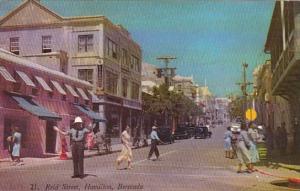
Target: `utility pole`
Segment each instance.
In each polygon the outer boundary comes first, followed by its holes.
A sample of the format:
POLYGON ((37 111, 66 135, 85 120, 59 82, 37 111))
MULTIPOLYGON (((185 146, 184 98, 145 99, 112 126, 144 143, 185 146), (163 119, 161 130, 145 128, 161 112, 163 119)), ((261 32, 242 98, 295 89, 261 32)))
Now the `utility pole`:
MULTIPOLYGON (((170 68, 169 66, 169 62, 176 59, 176 57, 167 55, 168 56, 161 56, 156 58, 157 60, 161 60, 165 63, 165 67, 163 68, 158 69, 162 71, 163 71, 163 75, 165 79, 165 83, 168 90, 171 84, 171 80, 173 76, 174 77, 176 68, 170 68)), ((169 113, 165 112, 165 126, 168 127, 168 114, 169 113)), ((172 115, 172 129, 174 129, 174 120, 172 115)))
POLYGON ((171 78, 173 77, 172 74, 173 72, 171 71, 177 69, 175 68, 169 68, 169 64, 171 60, 175 60, 177 58, 173 56, 161 56, 156 58, 158 59, 156 60, 161 60, 165 63, 165 67, 164 68, 160 68, 164 71, 163 74, 165 78, 165 83, 168 88, 171 84, 171 78))
MULTIPOLYGON (((246 72, 247 67, 248 69, 248 64, 244 63, 242 64, 243 70, 243 82, 235 83, 240 86, 242 92, 243 98, 243 112, 245 112, 247 108, 247 98, 248 94, 247 91, 247 87, 253 84, 253 83, 247 81, 246 72)), ((243 115, 244 117, 245 120, 245 115, 243 115)))

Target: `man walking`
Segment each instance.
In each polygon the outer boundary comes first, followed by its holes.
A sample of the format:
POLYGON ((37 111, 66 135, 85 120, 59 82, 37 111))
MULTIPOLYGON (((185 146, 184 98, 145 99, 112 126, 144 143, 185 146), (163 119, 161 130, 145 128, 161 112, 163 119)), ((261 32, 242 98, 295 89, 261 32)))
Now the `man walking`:
POLYGON ((152 131, 150 135, 151 139, 151 147, 148 157, 148 159, 149 161, 153 153, 154 152, 156 156, 156 160, 159 160, 159 151, 157 147, 158 143, 160 140, 157 134, 157 127, 155 122, 152 128, 152 131))
POLYGON ((73 161, 74 174, 71 178, 84 178, 84 166, 83 162, 84 158, 85 135, 91 132, 93 128, 91 124, 88 128, 84 128, 82 119, 80 117, 76 117, 74 123, 74 128, 73 128, 68 131, 63 131, 57 127, 55 125, 54 128, 55 130, 60 133, 67 136, 69 135, 71 138, 72 157, 73 161))

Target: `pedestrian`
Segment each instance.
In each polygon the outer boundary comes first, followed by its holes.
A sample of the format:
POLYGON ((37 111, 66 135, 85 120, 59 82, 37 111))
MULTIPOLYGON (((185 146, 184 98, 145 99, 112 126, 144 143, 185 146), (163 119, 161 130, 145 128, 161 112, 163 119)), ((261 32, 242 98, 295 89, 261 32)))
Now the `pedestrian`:
POLYGON ((151 148, 148 155, 148 159, 149 161, 153 153, 154 152, 156 156, 156 160, 159 160, 159 151, 157 146, 159 141, 160 143, 161 141, 158 136, 157 133, 157 129, 156 122, 155 122, 152 128, 152 131, 150 135, 151 141, 151 148))
POLYGON ((282 155, 286 153, 287 143, 288 139, 287 141, 287 134, 285 122, 283 122, 282 121, 281 126, 279 129, 279 133, 278 131, 279 135, 277 135, 281 138, 279 138, 280 144, 279 143, 280 147, 279 145, 280 153, 281 155, 282 153, 282 155))
POLYGON ((94 135, 95 145, 97 149, 98 153, 99 155, 100 153, 100 152, 102 149, 104 141, 104 136, 100 129, 99 127, 99 129, 94 135))
POLYGON ((71 138, 71 142, 73 165, 74 174, 73 174, 72 178, 84 178, 84 154, 85 138, 86 134, 91 132, 95 124, 91 126, 91 123, 86 129, 83 125, 83 121, 80 117, 76 117, 74 121, 74 127, 67 131, 64 131, 55 126, 52 128, 58 132, 66 136, 70 136, 71 138))
POLYGON ((232 134, 231 130, 231 127, 227 127, 227 129, 225 133, 224 140, 224 141, 225 157, 227 158, 231 158, 232 160, 233 156, 231 141, 232 134))
POLYGON ((93 149, 94 145, 94 134, 92 130, 90 133, 88 133, 86 137, 87 137, 87 145, 88 151, 91 151, 93 149))
POLYGON ((121 136, 122 148, 121 152, 116 161, 116 169, 118 170, 120 165, 122 161, 127 161, 128 164, 127 169, 132 169, 131 163, 132 159, 132 154, 131 143, 130 141, 131 137, 129 133, 130 127, 127 125, 125 129, 122 133, 121 136))
POLYGON ((14 126, 13 129, 12 143, 13 143, 12 153, 12 157, 13 157, 15 164, 13 165, 17 165, 21 164, 20 156, 21 144, 21 138, 22 136, 19 130, 19 127, 18 126, 14 126))
POLYGON ((259 154, 257 150, 257 142, 259 139, 259 135, 257 130, 253 124, 251 122, 249 125, 248 131, 249 141, 250 147, 249 145, 250 162, 250 170, 253 171, 254 171, 254 164, 258 162, 259 162, 259 154))
POLYGON ((236 152, 238 160, 239 161, 237 173, 241 173, 242 171, 242 165, 245 164, 247 168, 247 172, 251 173, 252 172, 250 168, 250 158, 248 148, 246 148, 250 146, 248 135, 246 131, 246 125, 242 123, 241 125, 241 129, 235 128, 232 129, 232 135, 233 139, 235 139, 236 152))
POLYGON ((13 148, 13 140, 12 142, 13 136, 13 129, 12 131, 12 135, 7 137, 6 142, 7 140, 8 147, 8 151, 12 161, 14 161, 14 158, 12 154, 13 148))

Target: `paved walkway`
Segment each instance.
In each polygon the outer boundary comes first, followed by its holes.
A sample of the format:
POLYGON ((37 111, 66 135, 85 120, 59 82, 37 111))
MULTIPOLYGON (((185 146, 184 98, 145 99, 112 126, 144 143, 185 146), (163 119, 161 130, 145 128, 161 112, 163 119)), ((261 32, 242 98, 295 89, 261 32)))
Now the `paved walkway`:
MULTIPOLYGON (((52 157, 44 158, 38 158, 28 157, 22 158, 22 164, 28 166, 36 166, 48 164, 54 164, 64 160, 60 160, 59 155, 60 154, 57 154, 52 157)), ((3 158, 5 159, 0 159, 0 167, 1 169, 6 168, 12 168, 14 167, 13 163, 10 158, 3 158)), ((85 156, 85 158, 94 157, 92 156, 106 155, 106 153, 104 151, 99 154, 97 150, 85 150, 84 154, 85 156)), ((112 147, 112 153, 118 152, 121 151, 122 147, 122 144, 113 144, 112 147)), ((71 152, 67 152, 68 159, 69 161, 72 157, 71 152)), ((150 140, 148 140, 149 145, 150 144, 150 140)), ((133 149, 138 149, 135 147, 133 147, 133 149)))

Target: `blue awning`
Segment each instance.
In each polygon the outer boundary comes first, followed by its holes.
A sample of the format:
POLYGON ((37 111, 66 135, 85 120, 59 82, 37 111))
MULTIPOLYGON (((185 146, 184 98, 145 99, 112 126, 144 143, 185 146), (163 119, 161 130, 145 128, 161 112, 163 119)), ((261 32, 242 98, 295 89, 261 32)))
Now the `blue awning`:
POLYGON ((25 110, 36 116, 37 116, 41 119, 46 120, 61 120, 61 117, 57 114, 53 112, 48 111, 47 109, 42 106, 41 106, 37 103, 32 100, 27 99, 20 96, 12 96, 12 97, 16 102, 17 100, 18 105, 25 110))
POLYGON ((99 115, 100 114, 93 111, 89 108, 84 106, 76 105, 75 104, 76 109, 77 107, 78 109, 89 117, 97 122, 104 122, 107 121, 99 116, 99 115))

